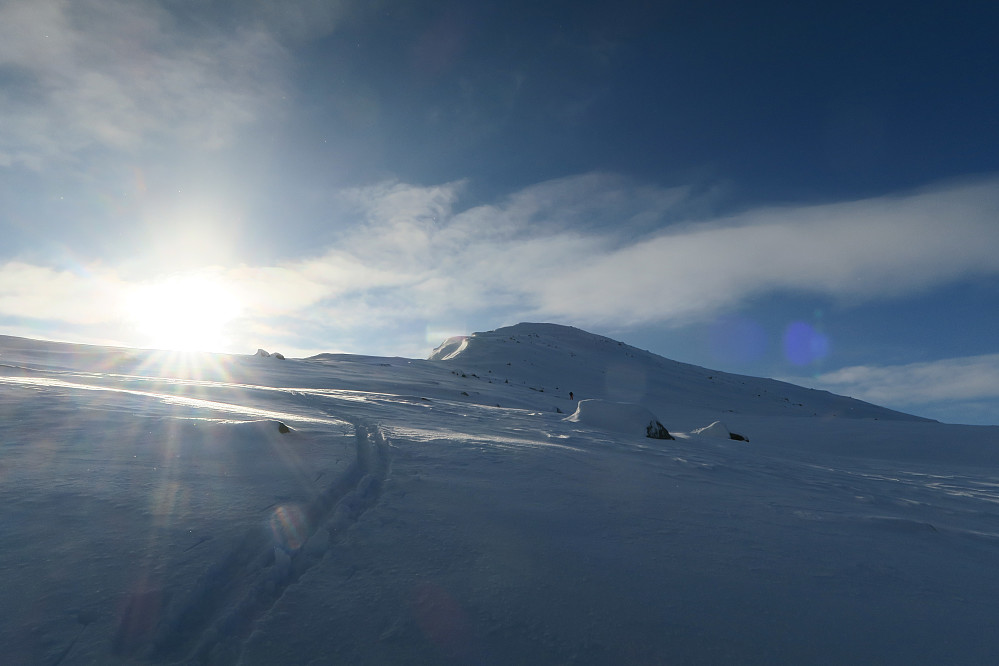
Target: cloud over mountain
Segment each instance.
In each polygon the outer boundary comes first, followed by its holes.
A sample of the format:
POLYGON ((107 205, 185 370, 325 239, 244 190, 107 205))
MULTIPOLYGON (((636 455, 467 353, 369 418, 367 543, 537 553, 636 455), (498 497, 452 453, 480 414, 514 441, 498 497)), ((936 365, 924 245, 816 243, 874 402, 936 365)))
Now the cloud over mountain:
MULTIPOLYGON (((395 183, 344 191, 338 196, 354 209, 354 223, 330 237, 326 249, 269 265, 219 266, 215 271, 242 291, 248 318, 261 320, 279 315, 292 322, 321 319, 341 327, 392 325, 408 319, 461 317, 485 308, 506 312, 510 318, 567 319, 584 325, 661 323, 680 324, 715 315, 767 293, 810 293, 854 303, 902 296, 939 285, 999 273, 994 253, 999 237, 993 214, 999 207, 999 180, 993 178, 894 196, 831 204, 758 209, 716 219, 697 219, 689 212, 697 203, 687 189, 652 188, 609 174, 589 174, 535 185, 492 203, 461 209, 463 182, 426 187, 395 183)), ((3 272, 33 273, 37 280, 6 279, 3 315, 58 319, 61 301, 70 313, 73 292, 96 288, 93 273, 70 273, 22 262, 4 265, 3 272)), ((109 322, 121 313, 105 312, 109 322)))

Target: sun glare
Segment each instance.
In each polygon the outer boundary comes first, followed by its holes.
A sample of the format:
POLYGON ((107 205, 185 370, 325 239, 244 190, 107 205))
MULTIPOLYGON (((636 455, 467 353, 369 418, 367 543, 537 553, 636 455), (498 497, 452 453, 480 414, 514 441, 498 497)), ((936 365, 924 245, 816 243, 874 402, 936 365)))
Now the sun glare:
POLYGON ((174 276, 137 287, 127 301, 127 315, 143 338, 143 344, 156 348, 189 351, 225 351, 228 344, 227 327, 240 313, 242 307, 236 291, 221 278, 212 274, 187 274, 174 276))

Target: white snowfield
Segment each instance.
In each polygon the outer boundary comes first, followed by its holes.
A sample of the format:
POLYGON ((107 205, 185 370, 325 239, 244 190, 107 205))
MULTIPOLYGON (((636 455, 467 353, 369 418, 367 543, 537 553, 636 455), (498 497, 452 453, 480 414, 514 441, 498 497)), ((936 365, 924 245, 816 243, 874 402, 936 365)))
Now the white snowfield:
POLYGON ((677 363, 577 329, 546 324, 522 324, 445 342, 428 361, 325 354, 308 359, 155 352, 68 345, 0 336, 0 590, 0 662, 14 664, 789 664, 999 664, 999 428, 939 424, 824 392, 677 363), (634 424, 652 414, 677 440, 647 439, 634 424))

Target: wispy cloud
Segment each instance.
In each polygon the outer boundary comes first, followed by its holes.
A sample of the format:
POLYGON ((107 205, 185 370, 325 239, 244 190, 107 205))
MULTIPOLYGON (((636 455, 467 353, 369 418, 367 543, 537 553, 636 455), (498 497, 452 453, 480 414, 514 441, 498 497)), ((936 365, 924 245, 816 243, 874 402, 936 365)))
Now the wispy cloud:
POLYGON ((990 399, 999 398, 999 353, 892 366, 852 366, 804 380, 812 385, 880 404, 890 403, 895 404, 918 405, 944 401, 990 399))
POLYGON ((113 270, 98 266, 78 271, 60 270, 18 262, 10 262, 0 266, 0 315, 55 321, 79 325, 110 324, 119 319, 127 285, 113 270))
POLYGON ((367 223, 343 236, 336 252, 308 263, 339 265, 355 258, 361 275, 381 274, 376 284, 389 287, 385 275, 400 278, 390 287, 416 310, 435 314, 448 309, 507 307, 517 316, 564 319, 584 324, 682 323, 711 315, 757 295, 777 291, 811 293, 851 301, 891 298, 967 277, 999 273, 993 248, 999 247, 999 227, 993 221, 999 206, 999 180, 994 179, 894 196, 845 203, 765 209, 717 220, 684 222, 684 216, 696 204, 688 190, 647 188, 612 175, 592 174, 539 184, 496 203, 452 213, 460 197, 460 184, 429 189, 398 185, 353 193, 366 201, 367 223))
POLYGON ((321 3, 305 0, 282 3, 279 16, 271 3, 244 3, 233 21, 213 21, 208 8, 121 0, 13 0, 0 4, 0 71, 5 83, 0 89, 0 166, 23 165, 36 169, 71 159, 88 148, 133 150, 155 140, 210 147, 224 144, 241 128, 276 109, 282 94, 282 74, 289 62, 283 43, 333 29, 345 3, 321 3))
POLYGON ((999 206, 999 181, 845 203, 758 210, 725 219, 664 231, 614 249, 593 254, 577 270, 563 273, 541 287, 538 309, 570 317, 614 319, 628 323, 657 320, 685 320, 725 308, 752 296, 772 291, 803 292, 856 301, 891 297, 974 275, 999 273, 999 265, 992 249, 999 240, 999 228, 993 222, 999 206))
POLYGON ((999 353, 975 356, 943 359, 934 361, 888 366, 861 365, 848 367, 813 377, 793 377, 785 379, 796 384, 829 391, 920 415, 940 418, 950 422, 989 424, 999 424, 999 415, 996 411, 996 402, 999 397, 999 353))
MULTIPOLYGON (((581 325, 679 324, 709 317, 759 295, 781 291, 810 293, 850 301, 893 298, 945 283, 999 273, 994 250, 998 245, 999 179, 994 178, 889 197, 834 204, 762 209, 720 219, 690 221, 700 204, 689 189, 648 187, 618 176, 597 173, 540 183, 489 205, 460 209, 465 184, 459 182, 430 187, 391 183, 341 192, 340 199, 359 218, 335 237, 331 245, 312 254, 266 266, 230 265, 217 271, 242 294, 245 331, 280 320, 285 331, 336 331, 363 340, 373 331, 394 330, 410 322, 485 321, 498 325, 525 318, 566 321, 581 325)), ((0 315, 91 321, 99 316, 80 304, 125 283, 108 269, 96 277, 23 264, 8 264, 0 273, 0 315)), ((104 310, 109 320, 122 314, 104 310)))

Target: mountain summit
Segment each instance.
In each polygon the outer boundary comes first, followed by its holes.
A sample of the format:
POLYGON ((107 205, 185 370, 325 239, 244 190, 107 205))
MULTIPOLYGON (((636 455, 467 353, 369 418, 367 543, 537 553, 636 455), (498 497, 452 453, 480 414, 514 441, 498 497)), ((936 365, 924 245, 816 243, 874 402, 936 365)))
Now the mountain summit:
POLYGON ((593 398, 639 404, 657 414, 676 419, 692 413, 701 421, 680 426, 699 426, 730 414, 781 416, 811 416, 893 420, 925 420, 917 417, 824 391, 804 388, 776 380, 726 373, 672 360, 609 338, 569 326, 547 323, 521 323, 491 331, 448 338, 430 354, 429 360, 448 364, 467 374, 507 382, 566 399, 571 391, 575 400, 593 398))

